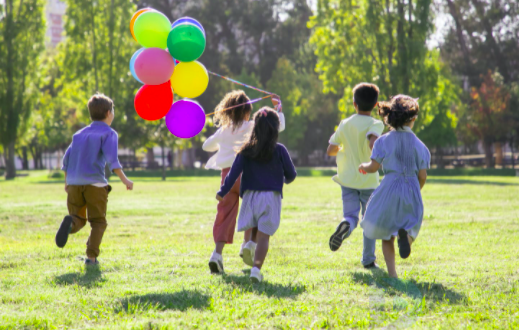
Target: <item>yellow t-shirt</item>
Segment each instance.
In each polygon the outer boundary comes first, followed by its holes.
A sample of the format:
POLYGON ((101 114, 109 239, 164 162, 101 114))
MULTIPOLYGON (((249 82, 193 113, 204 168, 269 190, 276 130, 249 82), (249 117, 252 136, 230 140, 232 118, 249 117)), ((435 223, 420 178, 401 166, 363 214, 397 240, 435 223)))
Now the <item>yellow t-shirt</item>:
POLYGON ((371 135, 380 136, 384 130, 384 126, 383 122, 370 116, 355 114, 341 121, 336 131, 331 137, 329 141, 330 144, 341 146, 336 158, 337 164, 337 175, 333 177, 334 181, 345 187, 362 190, 365 189, 375 189, 379 184, 379 176, 378 172, 364 175, 358 172, 358 166, 362 163, 370 161, 371 152, 368 137, 371 135))

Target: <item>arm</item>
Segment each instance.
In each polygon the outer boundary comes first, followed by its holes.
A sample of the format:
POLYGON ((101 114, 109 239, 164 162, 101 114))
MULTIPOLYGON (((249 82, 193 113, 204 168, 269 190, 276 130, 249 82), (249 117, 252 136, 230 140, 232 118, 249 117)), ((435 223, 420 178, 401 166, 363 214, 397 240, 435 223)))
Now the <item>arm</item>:
POLYGON ((242 172, 243 171, 244 159, 240 154, 238 154, 228 174, 225 179, 223 184, 218 192, 216 197, 220 202, 223 198, 231 189, 242 172))
POLYGON ((122 182, 127 188, 127 190, 133 190, 133 182, 127 178, 122 169, 120 168, 118 168, 113 171, 120 179, 122 182))
POLYGON ((65 192, 67 192, 68 194, 67 187, 68 189, 68 184, 66 182, 67 176, 67 172, 66 171, 64 172, 65 176, 65 192))
POLYGON ((296 169, 286 148, 283 148, 281 154, 284 172, 285 182, 287 184, 289 184, 294 181, 297 175, 296 169))
POLYGON ((203 144, 202 149, 207 152, 214 152, 219 150, 219 146, 221 129, 220 127, 213 135, 206 139, 206 140, 203 144))
POLYGON ((274 109, 279 112, 278 113, 280 122, 279 131, 280 132, 284 131, 286 126, 285 123, 285 117, 282 111, 282 105, 280 97, 277 95, 272 95, 271 99, 274 109))
POLYGON ((127 188, 127 190, 133 190, 133 182, 128 179, 122 170, 122 167, 118 159, 118 137, 116 132, 112 131, 107 137, 102 146, 102 151, 109 165, 110 170, 116 174, 127 188))
POLYGON ((378 171, 380 167, 380 163, 372 159, 369 163, 364 163, 360 165, 359 166, 359 172, 363 174, 372 173, 374 173, 378 171))
POLYGON ((378 138, 379 137, 373 134, 372 134, 370 135, 369 136, 369 144, 370 150, 373 150, 374 144, 378 138))
POLYGON ((418 179, 420 184, 420 188, 421 190, 424 186, 426 182, 427 178, 427 173, 426 169, 420 169, 418 175, 418 179))
POLYGON ((327 155, 330 156, 337 156, 338 152, 339 152, 340 148, 338 145, 330 144, 329 145, 327 149, 327 155))
POLYGON ((63 158, 62 163, 62 168, 60 168, 64 171, 65 177, 65 191, 67 192, 68 185, 67 184, 67 172, 69 159, 72 145, 72 142, 71 145, 67 149, 63 158))

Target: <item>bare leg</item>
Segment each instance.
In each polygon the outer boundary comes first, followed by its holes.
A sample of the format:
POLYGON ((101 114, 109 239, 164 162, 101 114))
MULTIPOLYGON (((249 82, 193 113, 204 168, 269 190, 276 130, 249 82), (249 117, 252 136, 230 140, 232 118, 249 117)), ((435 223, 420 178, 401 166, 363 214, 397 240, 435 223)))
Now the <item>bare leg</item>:
POLYGON ((256 243, 257 243, 257 235, 258 231, 257 227, 250 229, 251 233, 251 235, 250 240, 256 243))
POLYGON ((382 242, 382 247, 383 253, 387 267, 389 276, 393 278, 397 278, 398 276, 397 275, 395 261, 395 251, 394 242, 395 238, 393 236, 389 241, 384 240, 382 242))
POLYGON ((249 229, 244 232, 244 243, 246 243, 250 241, 251 241, 252 234, 252 230, 254 229, 249 229))
POLYGON ((215 251, 217 253, 221 255, 222 255, 223 249, 226 243, 227 242, 220 241, 222 242, 216 242, 215 251))
POLYGON ((268 253, 269 243, 270 236, 260 231, 256 230, 257 232, 256 237, 257 241, 257 245, 255 254, 254 267, 261 269, 267 254, 268 253))

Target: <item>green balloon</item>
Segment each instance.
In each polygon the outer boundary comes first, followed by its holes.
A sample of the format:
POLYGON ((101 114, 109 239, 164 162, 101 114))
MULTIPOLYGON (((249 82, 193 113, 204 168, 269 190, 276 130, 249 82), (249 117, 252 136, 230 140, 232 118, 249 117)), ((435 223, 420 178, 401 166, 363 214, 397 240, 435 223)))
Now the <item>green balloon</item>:
POLYGON ((170 31, 167 40, 167 47, 171 55, 176 59, 182 62, 191 62, 197 60, 205 50, 206 42, 204 34, 200 28, 193 24, 189 23, 184 23, 176 26, 170 31))
POLYGON ((167 47, 167 41, 171 26, 169 19, 162 13, 154 11, 147 11, 138 16, 134 24, 134 33, 137 40, 143 47, 150 48, 154 47, 164 49, 167 47))

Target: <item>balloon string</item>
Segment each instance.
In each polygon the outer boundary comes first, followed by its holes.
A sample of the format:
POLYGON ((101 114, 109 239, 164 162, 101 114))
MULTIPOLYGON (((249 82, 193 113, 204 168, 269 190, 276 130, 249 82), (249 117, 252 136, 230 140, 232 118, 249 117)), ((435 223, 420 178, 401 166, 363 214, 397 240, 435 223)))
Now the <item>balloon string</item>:
POLYGON ((272 95, 273 93, 268 92, 253 86, 248 85, 244 83, 242 83, 231 78, 223 76, 213 72, 209 71, 208 72, 208 73, 221 78, 229 81, 236 84, 252 89, 260 92, 265 94, 272 95))
POLYGON ((214 114, 232 109, 238 107, 248 104, 252 104, 260 101, 264 99, 272 97, 272 95, 266 95, 268 96, 264 96, 264 97, 251 100, 248 102, 236 105, 223 109, 207 114, 206 113, 206 117, 214 114))

